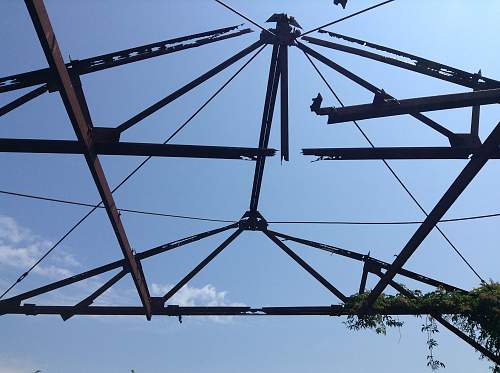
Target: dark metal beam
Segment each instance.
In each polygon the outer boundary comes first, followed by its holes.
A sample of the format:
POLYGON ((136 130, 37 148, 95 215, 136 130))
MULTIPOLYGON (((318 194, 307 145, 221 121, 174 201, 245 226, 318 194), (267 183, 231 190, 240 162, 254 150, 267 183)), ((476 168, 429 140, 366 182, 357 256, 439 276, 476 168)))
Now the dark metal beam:
MULTIPOLYGON (((362 262, 367 263, 371 266, 368 268, 378 268, 389 269, 391 265, 388 263, 354 251, 342 249, 334 246, 288 235, 270 230, 271 233, 278 237, 312 247, 334 254, 350 258, 362 262)), ((401 268, 397 274, 435 287, 442 288, 448 291, 455 291, 466 292, 464 290, 454 286, 434 279, 408 270, 401 268)))
MULTIPOLYGON (((11 303, 18 304, 22 301, 69 285, 95 276, 125 266, 125 260, 123 259, 106 264, 95 268, 40 287, 17 295, 7 299, 0 301, 0 304, 5 303, 11 303)), ((228 230, 233 229, 238 227, 238 223, 234 223, 227 226, 204 232, 190 236, 165 244, 161 245, 139 253, 135 255, 136 260, 142 260, 203 239, 228 230)))
POLYGON ((90 295, 75 305, 72 310, 68 312, 60 315, 64 321, 65 321, 75 315, 75 313, 90 306, 97 298, 114 285, 128 273, 123 269, 115 275, 90 295))
POLYGON ((120 133, 128 129, 139 122, 188 92, 214 76, 239 60, 258 48, 265 44, 259 40, 216 66, 192 81, 155 103, 121 124, 116 128, 120 133))
MULTIPOLYGON (((342 305, 283 307, 263 307, 255 308, 247 306, 206 306, 198 306, 188 307, 176 305, 169 305, 162 307, 155 307, 153 310, 153 315, 178 317, 181 316, 338 316, 355 315, 358 313, 342 305)), ((13 304, 0 304, 0 315, 4 314, 43 315, 62 315, 72 311, 73 306, 48 306, 32 304, 17 305, 13 304)), ((122 315, 127 316, 138 315, 142 315, 143 311, 141 307, 128 306, 91 306, 78 310, 74 315, 122 315)), ((456 314, 458 311, 451 308, 429 306, 418 310, 418 315, 424 315, 437 312, 449 314, 456 314)), ((404 307, 392 307, 382 311, 378 311, 378 314, 389 315, 415 315, 415 309, 410 310, 404 307)))
POLYGON ((407 261, 420 245, 452 205, 462 193, 487 162, 492 153, 497 152, 500 141, 500 124, 499 122, 485 141, 480 150, 476 152, 468 163, 435 206, 407 243, 381 279, 369 295, 366 300, 363 307, 364 311, 369 310, 378 297, 401 269, 407 261))
POLYGON ((280 101, 281 105, 280 107, 281 129, 281 159, 289 162, 289 124, 288 101, 288 47, 285 45, 280 48, 279 58, 280 80, 280 101))
POLYGON ((369 270, 368 271, 369 264, 370 266, 369 261, 365 261, 363 265, 362 275, 361 277, 359 289, 358 293, 361 294, 365 292, 366 288, 367 279, 369 270))
MULTIPOLYGON (((235 37, 252 32, 249 28, 238 30, 239 26, 232 26, 186 36, 171 39, 155 43, 140 46, 80 60, 73 60, 66 64, 67 69, 77 75, 83 75, 126 64, 160 56, 180 51, 235 37), (187 41, 192 43, 180 44, 187 41)), ((49 84, 52 90, 58 90, 57 83, 49 68, 32 71, 0 78, 0 93, 28 87, 40 84, 49 84)))
MULTIPOLYGON (((140 143, 114 142, 106 143, 98 142, 94 144, 94 150, 96 154, 109 155, 145 156, 166 157, 208 158, 227 159, 251 159, 255 160, 258 156, 264 157, 273 156, 277 150, 271 149, 265 149, 234 147, 187 145, 140 143)), ((43 153, 81 154, 85 154, 85 148, 79 141, 65 140, 12 139, 0 138, 0 152, 43 153)))
MULTIPOLYGON (((369 160, 392 159, 470 159, 473 154, 480 150, 480 146, 470 146, 466 147, 391 147, 369 148, 311 148, 302 150, 304 155, 319 157, 324 160, 369 160)), ((497 150, 492 152, 490 156, 491 159, 500 159, 500 150, 498 147, 497 150)))
POLYGON ((273 234, 269 231, 265 230, 264 233, 280 248, 296 262, 311 275, 344 303, 348 301, 348 298, 340 291, 321 275, 299 256, 294 252, 273 234))
POLYGON ((37 88, 18 98, 0 108, 0 116, 2 116, 22 105, 39 96, 46 92, 47 92, 48 88, 46 84, 42 86, 37 88))
POLYGON ((500 82, 487 78, 476 79, 475 74, 471 73, 449 66, 413 55, 394 49, 385 47, 362 40, 331 32, 319 31, 334 37, 375 49, 411 60, 411 63, 405 62, 398 59, 381 55, 361 49, 348 46, 308 36, 301 38, 312 44, 356 55, 401 68, 443 80, 463 86, 471 88, 485 89, 494 88, 500 88, 500 82))
POLYGON ((165 302, 169 299, 176 293, 207 265, 219 254, 235 239, 243 232, 239 228, 232 234, 202 261, 191 271, 170 290, 162 297, 162 301, 165 302))
MULTIPOLYGON (((297 42, 297 47, 307 54, 333 69, 354 82, 375 94, 376 97, 383 97, 391 99, 394 99, 394 97, 355 74, 329 59, 312 49, 301 43, 297 42)), ((452 140, 455 135, 454 133, 423 114, 414 112, 410 114, 411 116, 425 124, 431 128, 452 140)))
POLYGON ((321 113, 318 115, 328 115, 328 124, 332 124, 357 120, 376 118, 406 114, 412 114, 418 112, 424 112, 442 110, 481 105, 500 103, 500 88, 486 90, 452 94, 422 97, 401 100, 389 99, 384 99, 374 103, 368 104, 356 105, 339 108, 321 108, 321 113))
MULTIPOLYGON (((274 110, 278 85, 280 77, 279 65, 278 61, 280 48, 279 44, 274 44, 273 47, 266 92, 259 139, 259 148, 267 148, 270 136, 270 132, 274 110)), ((250 202, 250 212, 257 212, 263 175, 265 164, 265 157, 261 157, 257 159, 255 170, 250 202)))
POLYGON ((91 134, 91 127, 86 119, 76 92, 72 84, 70 76, 65 65, 47 13, 42 0, 25 0, 30 15, 50 68, 59 84, 61 97, 79 142, 84 146, 86 161, 91 172, 123 254, 126 262, 126 267, 130 272, 144 308, 144 313, 149 321, 151 317, 151 308, 149 291, 143 275, 135 259, 124 229, 107 181, 95 150, 91 134))

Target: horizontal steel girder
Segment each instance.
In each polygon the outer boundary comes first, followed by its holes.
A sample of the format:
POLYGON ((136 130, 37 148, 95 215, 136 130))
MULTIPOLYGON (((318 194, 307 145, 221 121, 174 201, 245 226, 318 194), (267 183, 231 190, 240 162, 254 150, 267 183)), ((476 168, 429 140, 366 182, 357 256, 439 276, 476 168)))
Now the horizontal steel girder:
MULTIPOLYGON (((186 307, 175 305, 169 305, 162 307, 153 307, 152 315, 173 316, 244 316, 261 315, 300 316, 315 315, 334 316, 355 315, 358 313, 342 305, 316 306, 282 307, 268 307, 254 308, 246 306, 240 307, 236 306, 218 307, 186 307)), ((65 315, 69 314, 80 315, 143 315, 144 311, 142 307, 127 306, 91 306, 84 308, 75 309, 74 306, 49 306, 30 304, 17 305, 13 304, 0 304, 0 315, 4 314, 43 315, 65 315)), ((415 310, 410 310, 404 307, 392 307, 382 311, 377 311, 377 314, 396 315, 415 315, 415 310)), ((422 307, 417 314, 443 313, 444 314, 456 314, 457 311, 451 308, 435 307, 422 307)))
MULTIPOLYGON (((206 146, 142 143, 115 142, 105 143, 98 142, 94 144, 94 150, 97 154, 112 155, 147 156, 170 157, 205 158, 226 159, 255 159, 259 156, 271 156, 275 155, 276 149, 263 149, 239 147, 206 146)), ((84 154, 85 150, 84 146, 78 141, 66 140, 11 139, 4 138, 0 140, 0 152, 41 153, 80 154, 84 154)))
MULTIPOLYGON (((480 146, 472 147, 392 147, 370 148, 308 148, 302 150, 303 154, 309 156, 317 156, 324 160, 369 160, 392 159, 410 160, 413 159, 468 159, 479 150, 480 146)), ((491 154, 491 159, 500 159, 500 149, 491 154)))
POLYGON ((379 102, 368 104, 349 106, 341 108, 330 108, 322 111, 320 115, 328 115, 328 123, 331 124, 366 119, 392 116, 406 114, 412 114, 431 111, 442 110, 481 105, 500 103, 500 88, 486 90, 434 96, 421 97, 401 100, 381 98, 379 102))

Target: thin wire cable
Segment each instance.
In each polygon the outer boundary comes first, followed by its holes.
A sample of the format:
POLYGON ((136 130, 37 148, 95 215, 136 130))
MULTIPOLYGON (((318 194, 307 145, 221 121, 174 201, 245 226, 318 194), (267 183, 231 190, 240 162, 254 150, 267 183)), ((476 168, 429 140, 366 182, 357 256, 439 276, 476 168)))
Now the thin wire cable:
POLYGON ((358 15, 386 4, 394 1, 396 0, 387 0, 364 9, 344 17, 318 27, 303 33, 300 35, 301 37, 313 32, 317 31, 322 28, 327 27, 358 15))
POLYGON ((251 19, 240 12, 236 10, 230 6, 226 4, 220 0, 215 0, 216 2, 233 12, 246 20, 254 25, 258 27, 262 30, 267 32, 274 36, 276 36, 274 33, 260 25, 251 19))
MULTIPOLYGON (((0 296, 0 300, 19 283, 24 280, 33 269, 43 260, 67 237, 81 224, 95 211, 101 206, 102 201, 97 204, 73 226, 36 262, 25 272, 0 296)), ((171 135, 162 143, 165 144, 168 142, 177 134, 205 107, 252 61, 267 45, 263 45, 257 52, 253 54, 251 58, 234 73, 207 101, 192 115, 171 135)), ((153 157, 149 155, 110 192, 113 193, 117 190, 135 174, 153 157)))
MULTIPOLYGON (((424 221, 358 221, 340 220, 332 221, 324 220, 320 221, 296 220, 278 220, 274 221, 268 221, 269 224, 314 224, 337 225, 411 225, 422 224, 424 221)), ((122 208, 118 208, 118 211, 122 212, 163 217, 203 221, 227 223, 233 223, 238 222, 238 220, 207 218, 195 216, 173 214, 122 208)), ((26 198, 64 204, 87 207, 95 207, 93 204, 82 202, 36 195, 27 194, 8 191, 0 190, 0 194, 26 198)), ((500 213, 494 213, 490 214, 485 214, 454 218, 443 219, 438 222, 442 223, 465 221, 489 218, 500 217, 500 213)), ((98 208, 104 208, 102 205, 98 208)))
MULTIPOLYGON (((418 207, 422 211, 426 217, 428 217, 428 213, 419 202, 413 194, 406 186, 404 183, 385 159, 381 159, 387 168, 397 181, 410 197, 418 207)), ((484 285, 486 282, 472 266, 469 261, 468 261, 440 228, 436 223, 435 227, 437 230, 464 262, 479 279, 484 285)), ((342 107, 346 107, 345 106, 342 101, 335 92, 329 83, 309 56, 304 51, 304 54, 307 58, 328 88, 335 97, 342 107)), ((375 146, 355 120, 353 122, 358 130, 373 149, 375 146)))
MULTIPOLYGON (((234 223, 238 220, 228 220, 209 218, 194 216, 173 214, 154 212, 134 209, 118 208, 117 210, 121 212, 125 212, 137 214, 156 216, 191 220, 202 221, 214 222, 229 223, 234 223)), ((80 202, 63 199, 59 199, 43 196, 26 194, 1 190, 0 189, 0 194, 2 194, 33 199, 38 200, 78 206, 90 207, 94 207, 96 206, 89 203, 80 202)), ((98 208, 104 209, 104 206, 100 205, 98 208)))

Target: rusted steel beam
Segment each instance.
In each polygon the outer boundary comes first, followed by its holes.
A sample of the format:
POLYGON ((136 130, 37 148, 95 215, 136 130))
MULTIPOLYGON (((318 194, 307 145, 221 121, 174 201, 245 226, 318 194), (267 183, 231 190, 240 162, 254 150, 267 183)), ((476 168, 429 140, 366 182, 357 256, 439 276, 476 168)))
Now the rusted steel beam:
MULTIPOLYGON (((265 99, 259 138, 259 148, 267 148, 270 136, 270 132, 276 99, 276 97, 280 75, 278 60, 280 47, 279 44, 274 44, 273 48, 269 72, 265 99)), ((265 164, 265 157, 259 157, 256 164, 250 201, 250 209, 254 214, 257 210, 259 201, 263 175, 265 164)))
POLYGON ((117 131, 123 132, 139 122, 162 108, 171 102, 175 100, 206 81, 255 50, 264 45, 264 43, 259 40, 216 66, 187 84, 155 103, 121 124, 117 127, 117 131))
POLYGON ((449 209, 462 193, 487 162, 491 155, 498 150, 498 146, 500 142, 500 123, 498 123, 485 141, 480 150, 475 153, 465 167, 457 177, 410 239, 390 266, 387 271, 370 293, 363 306, 363 311, 369 310, 379 296, 402 268, 407 261, 433 229, 439 221, 449 209))
MULTIPOLYGON (((127 49, 80 60, 73 60, 66 64, 67 69, 77 75, 83 75, 126 64, 172 53, 243 35, 252 32, 249 28, 238 30, 241 26, 232 26, 186 36, 180 37, 127 49), (191 42, 189 43, 180 44, 184 42, 191 42)), ((57 90, 58 86, 50 70, 46 68, 29 72, 18 74, 0 78, 0 93, 28 87, 35 85, 48 83, 52 90, 57 90)))
POLYGON ((103 170, 96 153, 91 135, 91 127, 86 118, 64 62, 45 7, 42 0, 25 0, 30 15, 50 68, 55 77, 58 84, 60 94, 78 140, 84 148, 84 155, 105 208, 123 254, 125 258, 126 268, 130 271, 143 306, 148 321, 151 317, 151 307, 149 291, 145 280, 134 256, 118 212, 103 170))
POLYGON ((339 108, 321 108, 321 113, 318 115, 328 115, 328 124, 383 117, 432 111, 443 110, 481 105, 500 103, 500 88, 486 90, 452 94, 421 97, 401 100, 389 99, 382 99, 376 102, 369 104, 356 105, 339 108))
POLYGON ((280 248, 296 262, 311 275, 325 287, 336 296, 344 303, 348 301, 348 298, 339 290, 327 280, 306 262, 298 255, 281 241, 273 234, 269 231, 265 230, 264 233, 280 248))
MULTIPOLYGON (((189 145, 115 142, 106 143, 98 142, 93 142, 95 154, 110 155, 145 156, 164 157, 210 158, 221 159, 250 159, 254 160, 259 156, 264 157, 273 156, 277 150, 273 149, 268 149, 233 147, 189 145)), ((66 140, 11 139, 0 138, 0 152, 41 153, 78 154, 85 154, 85 146, 78 141, 66 140)))
POLYGON ((22 105, 39 96, 48 91, 47 85, 42 86, 37 88, 18 98, 0 108, 0 116, 2 116, 22 105))
POLYGON ((411 60, 411 64, 402 60, 381 55, 365 50, 328 41, 308 36, 304 36, 302 39, 312 44, 356 55, 401 68, 422 74, 467 87, 481 89, 500 88, 500 82, 484 77, 477 79, 476 74, 467 72, 459 69, 394 49, 385 47, 377 44, 331 32, 321 30, 320 33, 326 33, 331 36, 388 53, 411 60))
MULTIPOLYGON (((390 264, 381 260, 376 259, 367 255, 350 250, 343 249, 330 245, 296 237, 286 234, 280 233, 275 231, 269 230, 273 234, 278 237, 318 249, 334 254, 350 258, 361 262, 368 263, 370 267, 368 268, 381 268, 386 270, 390 268, 390 264)), ((454 286, 420 274, 401 268, 397 274, 435 287, 442 288, 448 291, 455 291, 466 292, 464 290, 454 286)))
MULTIPOLYGON (((407 160, 414 159, 470 159, 471 156, 480 150, 480 146, 471 146, 467 147, 391 147, 369 148, 318 148, 302 149, 303 155, 316 156, 323 160, 369 160, 392 159, 403 159, 407 160)), ((500 147, 497 150, 492 152, 490 156, 491 159, 500 159, 500 147)))

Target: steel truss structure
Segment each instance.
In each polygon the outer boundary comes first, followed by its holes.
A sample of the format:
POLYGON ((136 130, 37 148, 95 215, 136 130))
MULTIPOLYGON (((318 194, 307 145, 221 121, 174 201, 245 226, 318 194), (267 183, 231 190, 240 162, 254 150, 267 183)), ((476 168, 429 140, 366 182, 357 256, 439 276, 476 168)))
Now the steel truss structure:
MULTIPOLYGON (((42 0, 25 0, 28 10, 48 63, 48 68, 0 78, 0 93, 36 86, 34 90, 0 108, 0 117, 47 92, 59 92, 76 135, 78 141, 18 139, 0 139, 0 152, 83 154, 93 178, 123 254, 122 259, 14 296, 0 301, 0 314, 59 315, 65 320, 77 315, 145 315, 149 321, 153 315, 181 316, 210 315, 321 315, 336 316, 353 314, 344 304, 304 307, 184 307, 168 303, 169 299, 193 278, 244 231, 258 231, 265 235, 343 303, 349 298, 287 246, 284 241, 291 241, 363 263, 359 292, 365 292, 368 273, 381 278, 369 295, 359 314, 370 314, 372 305, 388 286, 409 297, 414 294, 393 280, 398 275, 449 291, 466 292, 454 286, 403 268, 406 262, 489 159, 499 159, 500 124, 496 126, 485 141, 481 142, 478 135, 480 105, 500 103, 500 82, 477 73, 470 73, 407 53, 343 35, 318 30, 345 42, 362 45, 363 49, 305 35, 317 29, 301 34, 301 27, 294 18, 283 14, 275 14, 266 21, 276 23, 275 28, 263 29, 257 41, 113 129, 93 126, 79 76, 118 66, 206 45, 250 33, 251 29, 234 26, 167 40, 81 60, 64 62, 42 0), (321 94, 314 99, 311 109, 315 114, 328 116, 328 124, 372 118, 409 114, 449 139, 450 147, 395 148, 341 148, 303 149, 303 154, 315 156, 325 160, 370 159, 469 159, 468 163, 391 264, 360 253, 270 230, 265 218, 259 213, 258 206, 266 158, 274 155, 276 150, 268 148, 273 115, 279 88, 280 98, 281 159, 289 160, 288 127, 288 49, 292 47, 300 49, 310 61, 317 60, 374 94, 373 103, 338 108, 322 106, 321 94), (233 159, 249 159, 255 161, 255 170, 249 208, 239 221, 220 228, 197 234, 138 253, 132 251, 99 159, 100 154, 233 159), (272 50, 258 147, 252 148, 133 143, 119 142, 120 134, 251 53, 257 54, 269 44, 272 50), (303 42, 352 54, 463 86, 473 90, 465 93, 399 100, 311 48, 303 42), (151 297, 141 265, 142 260, 230 230, 234 232, 162 297, 151 297), (89 296, 73 306, 48 306, 25 303, 28 299, 116 269, 121 270, 89 296), (94 301, 126 275, 131 275, 143 306, 136 307, 92 306, 94 301), (471 133, 459 134, 453 132, 421 113, 459 107, 472 107, 471 133), (397 59, 380 53, 396 55, 397 59)), ((424 310, 451 331, 493 361, 499 364, 499 358, 442 318, 442 314, 454 314, 457 310, 432 308, 424 310)), ((409 313, 404 309, 390 309, 388 313, 401 315, 409 313)))

